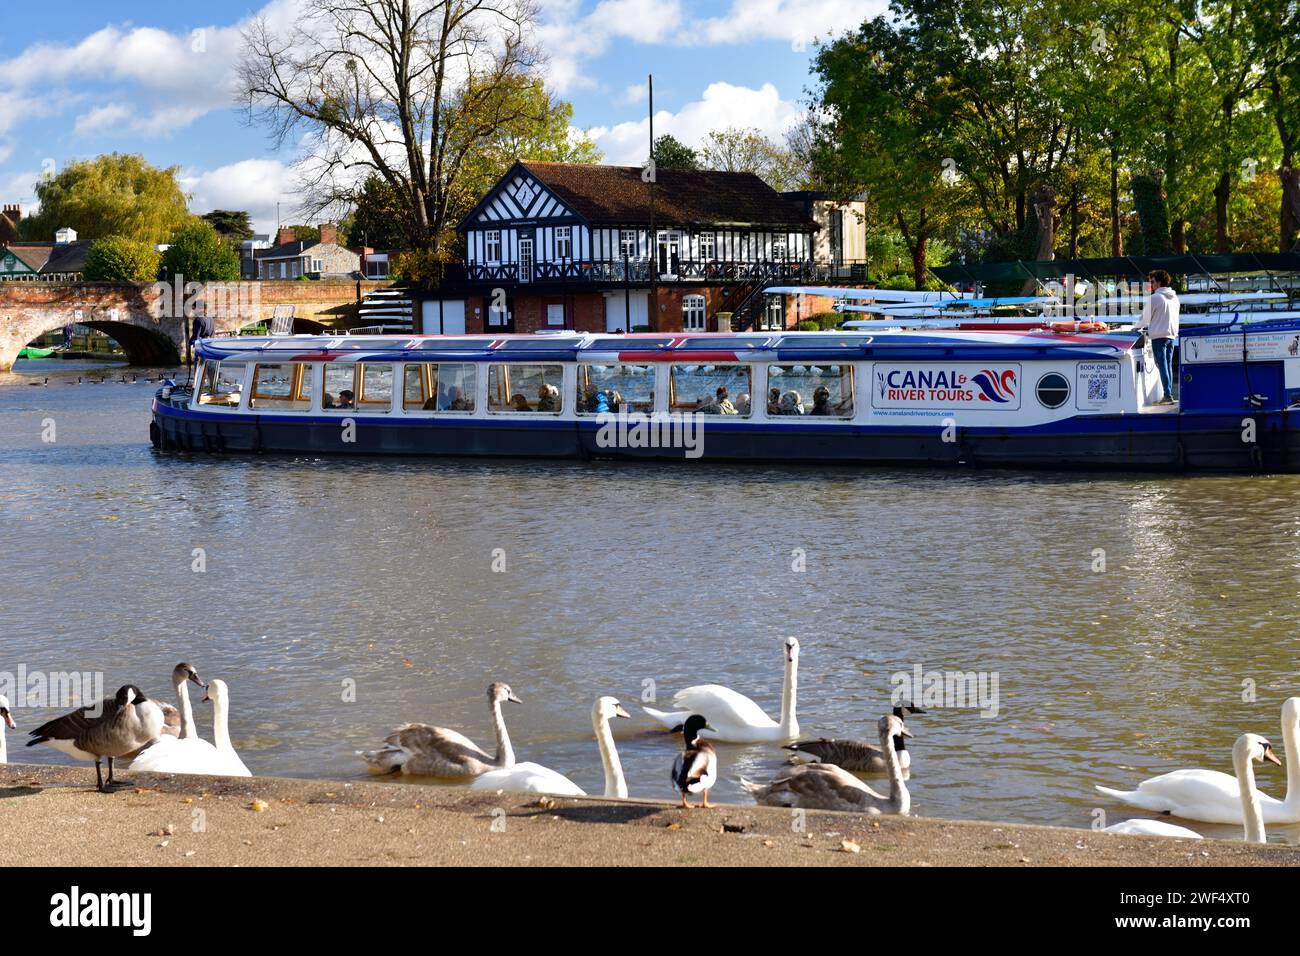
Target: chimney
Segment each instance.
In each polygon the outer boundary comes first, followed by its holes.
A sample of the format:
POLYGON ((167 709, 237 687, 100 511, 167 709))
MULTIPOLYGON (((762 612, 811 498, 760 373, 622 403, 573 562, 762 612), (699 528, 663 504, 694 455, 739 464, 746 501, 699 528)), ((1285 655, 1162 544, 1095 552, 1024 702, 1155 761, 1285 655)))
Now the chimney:
POLYGON ((16 225, 21 220, 22 216, 21 206, 16 204, 4 204, 2 211, 3 215, 16 225))
POLYGON ((288 227, 280 227, 276 241, 277 246, 287 245, 295 241, 296 237, 293 230, 288 227))
POLYGON ((320 241, 322 244, 331 245, 337 244, 338 234, 336 224, 325 223, 320 226, 320 241))

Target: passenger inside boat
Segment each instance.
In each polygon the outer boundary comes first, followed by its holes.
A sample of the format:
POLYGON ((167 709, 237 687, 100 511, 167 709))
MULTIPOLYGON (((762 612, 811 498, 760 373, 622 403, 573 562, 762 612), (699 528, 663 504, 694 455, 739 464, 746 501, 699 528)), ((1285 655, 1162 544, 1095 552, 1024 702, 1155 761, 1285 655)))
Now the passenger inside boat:
POLYGON ((560 395, 559 390, 556 386, 546 383, 539 385, 537 410, 544 412, 558 412, 560 408, 560 395))
POLYGON ((523 394, 517 393, 511 398, 511 404, 512 410, 519 412, 527 412, 532 410, 526 397, 523 394))
POLYGON ((801 396, 798 391, 790 390, 781 395, 779 406, 778 410, 776 414, 785 416, 796 415, 803 415, 805 412, 801 396))
POLYGON ((340 392, 337 403, 332 407, 349 409, 355 407, 354 393, 351 390, 345 389, 340 392))
POLYGON ((751 409, 751 396, 747 393, 742 393, 737 398, 735 405, 737 414, 741 416, 749 416, 751 409))
POLYGON ((770 415, 775 415, 780 413, 780 405, 781 393, 779 388, 770 388, 767 406, 767 413, 770 415))

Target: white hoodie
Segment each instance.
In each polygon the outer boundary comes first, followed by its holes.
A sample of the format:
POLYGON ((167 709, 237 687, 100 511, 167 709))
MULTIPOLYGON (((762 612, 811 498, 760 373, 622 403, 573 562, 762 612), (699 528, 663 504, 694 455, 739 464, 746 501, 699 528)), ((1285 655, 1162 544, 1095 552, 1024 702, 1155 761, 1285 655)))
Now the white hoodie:
POLYGON ((1135 327, 1139 329, 1148 328, 1151 339, 1168 338, 1177 338, 1179 326, 1180 304, 1176 294, 1171 287, 1164 286, 1151 293, 1144 305, 1140 321, 1135 327))

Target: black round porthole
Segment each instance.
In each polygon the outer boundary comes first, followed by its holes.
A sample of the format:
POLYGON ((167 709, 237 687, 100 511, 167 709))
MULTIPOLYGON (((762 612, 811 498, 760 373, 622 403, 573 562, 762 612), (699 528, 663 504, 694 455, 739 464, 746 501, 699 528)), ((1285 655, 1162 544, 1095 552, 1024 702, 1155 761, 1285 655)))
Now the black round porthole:
POLYGON ((1036 396, 1041 405, 1051 409, 1058 408, 1066 403, 1070 395, 1070 385, 1067 379, 1059 373, 1049 372, 1040 378, 1036 386, 1036 396))

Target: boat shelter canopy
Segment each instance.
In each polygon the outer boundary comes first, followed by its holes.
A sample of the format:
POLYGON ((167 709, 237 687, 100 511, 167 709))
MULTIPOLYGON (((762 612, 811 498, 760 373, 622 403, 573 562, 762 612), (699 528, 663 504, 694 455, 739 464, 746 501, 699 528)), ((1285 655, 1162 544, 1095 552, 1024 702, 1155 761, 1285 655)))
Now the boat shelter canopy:
POLYGON ((965 265, 954 264, 933 268, 932 273, 943 281, 953 284, 974 282, 1021 281, 1029 278, 1042 279, 1060 278, 1069 275, 1092 278, 1118 277, 1145 278, 1152 270, 1162 269, 1174 275, 1206 275, 1260 272, 1300 272, 1300 252, 1275 253, 1252 253, 1163 256, 1129 256, 1119 257, 1016 261, 965 265))

